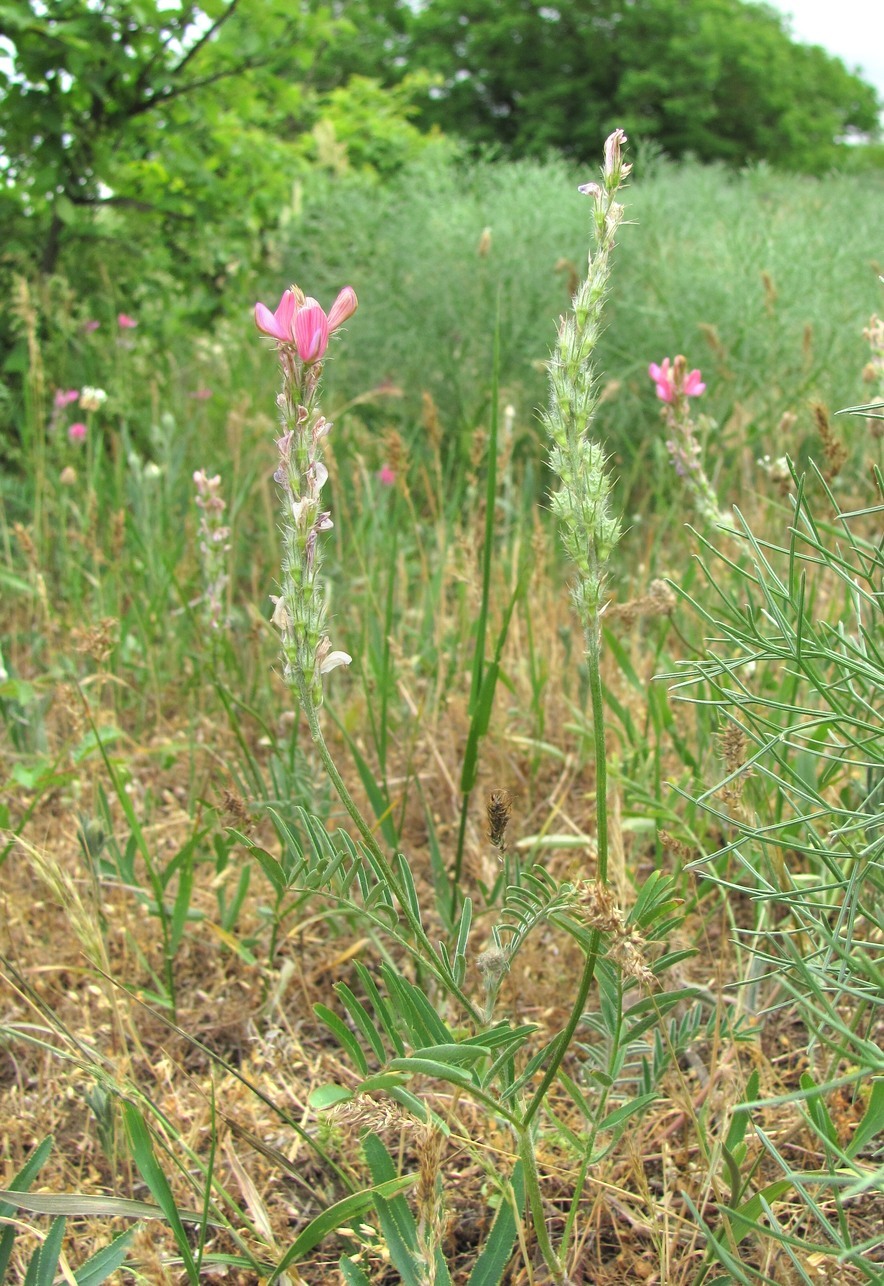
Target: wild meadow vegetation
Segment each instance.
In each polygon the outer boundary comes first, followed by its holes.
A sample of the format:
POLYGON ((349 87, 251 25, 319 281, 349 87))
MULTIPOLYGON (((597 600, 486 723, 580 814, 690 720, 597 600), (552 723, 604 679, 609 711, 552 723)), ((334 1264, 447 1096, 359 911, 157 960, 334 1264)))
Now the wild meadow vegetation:
POLYGON ((10 1281, 456 1283, 882 1283, 884 680, 884 391, 879 174, 809 178, 670 163, 651 146, 623 153, 612 135, 602 171, 553 160, 471 161, 445 148, 423 150, 384 183, 317 172, 300 180, 255 272, 235 274, 211 321, 188 322, 170 264, 129 289, 99 270, 88 296, 62 275, 15 276, 7 303, 15 342, 0 501, 3 745, 0 1108, 4 1142, 0 1278, 10 1281))

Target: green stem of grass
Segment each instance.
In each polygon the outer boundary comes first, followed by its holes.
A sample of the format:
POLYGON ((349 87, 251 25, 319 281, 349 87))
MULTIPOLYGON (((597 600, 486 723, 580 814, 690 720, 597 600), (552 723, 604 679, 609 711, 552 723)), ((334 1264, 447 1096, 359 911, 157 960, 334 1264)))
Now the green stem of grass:
POLYGON ((547 1229, 533 1137, 531 1129, 529 1125, 519 1132, 519 1155, 523 1165, 526 1195, 537 1243, 555 1286, 564 1286, 566 1277, 562 1264, 553 1247, 547 1229))
MULTIPOLYGON (((596 613, 594 621, 588 622, 585 632, 592 709, 596 779, 596 816, 598 859, 598 881, 605 886, 607 882, 608 853, 607 800, 607 770, 603 699, 600 668, 600 624, 596 613)), ((580 982, 568 1022, 556 1042, 552 1056, 541 1081, 534 1093, 523 1118, 524 1125, 529 1125, 542 1104, 557 1074, 581 1019, 592 982, 598 957, 601 934, 597 929, 592 935, 580 982)))

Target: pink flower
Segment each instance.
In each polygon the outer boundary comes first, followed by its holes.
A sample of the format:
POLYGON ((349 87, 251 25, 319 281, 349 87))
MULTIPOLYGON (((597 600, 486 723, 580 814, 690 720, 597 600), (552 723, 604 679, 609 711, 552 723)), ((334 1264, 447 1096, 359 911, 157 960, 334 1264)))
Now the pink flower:
POLYGON ((395 472, 386 462, 377 473, 377 479, 385 486, 392 486, 395 482, 396 476, 395 472))
POLYGON ((299 310, 294 320, 294 337, 299 357, 303 363, 310 364, 320 359, 325 354, 329 337, 329 321, 324 311, 319 305, 314 303, 299 310))
POLYGON ((648 369, 649 376, 655 382, 657 397, 667 403, 673 403, 679 397, 699 397, 707 388, 702 380, 700 371, 695 369, 686 374, 686 362, 683 356, 679 355, 672 364, 667 356, 661 364, 651 363, 648 369))
POLYGON ((652 362, 649 367, 649 375, 655 383, 657 396, 665 402, 670 403, 674 400, 675 394, 674 382, 670 373, 670 361, 668 357, 663 359, 662 367, 652 362))
POLYGON ((294 291, 288 288, 284 293, 275 312, 271 313, 263 303, 258 302, 255 306, 255 322, 261 332, 283 343, 291 343, 293 339, 292 324, 298 304, 294 291))
POLYGON ((54 407, 60 410, 78 400, 80 395, 79 390, 73 389, 65 391, 60 389, 56 391, 54 398, 54 407))
POLYGON ((93 319, 91 319, 84 322, 82 328, 85 333, 91 333, 97 330, 100 326, 100 321, 93 319))
POLYGON ((355 292, 352 287, 347 286, 340 291, 328 314, 328 324, 330 333, 335 331, 354 314, 358 306, 358 300, 355 292))
POLYGON ((683 389, 685 396, 692 397, 699 396, 705 391, 706 387, 705 383, 701 379, 701 374, 698 369, 694 369, 685 377, 683 389))
POLYGON ((327 348, 329 335, 340 326, 355 312, 358 302, 355 292, 351 287, 346 287, 339 293, 327 315, 316 300, 303 294, 298 287, 292 287, 284 292, 276 311, 272 313, 262 302, 255 305, 255 322, 260 331, 283 344, 294 345, 303 364, 311 364, 321 359, 327 348))
POLYGON ((74 422, 68 427, 68 436, 71 442, 78 442, 84 440, 87 434, 87 427, 85 423, 79 422, 74 422))
POLYGON ((203 401, 210 399, 213 395, 212 389, 202 387, 188 393, 188 396, 194 400, 203 401))
POLYGON ((117 318, 118 326, 122 329, 128 329, 135 328, 138 324, 136 320, 123 312, 119 313, 117 318))

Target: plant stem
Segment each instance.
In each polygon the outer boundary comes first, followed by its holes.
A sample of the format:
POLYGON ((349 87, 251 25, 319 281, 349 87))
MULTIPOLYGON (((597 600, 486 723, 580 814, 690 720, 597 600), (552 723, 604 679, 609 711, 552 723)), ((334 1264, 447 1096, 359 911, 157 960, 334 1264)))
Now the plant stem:
MULTIPOLYGON (((603 885, 607 883, 608 851, 607 806, 607 770, 603 699, 600 669, 600 621, 596 612, 585 625, 586 652, 588 664, 593 723, 596 787, 596 816, 598 863, 598 880, 603 885)), ((553 1053, 544 1075, 527 1108, 523 1120, 525 1125, 529 1124, 540 1107, 557 1074, 581 1019, 592 981, 598 956, 601 933, 596 929, 592 937, 580 983, 568 1022, 556 1042, 553 1053)))
POLYGON ((600 650, 601 636, 599 617, 597 613, 585 632, 586 652, 588 665, 593 724, 596 790, 597 879, 603 885, 607 885, 608 851, 607 795, 607 764, 600 650))
POLYGON ((523 1165, 526 1194, 535 1234, 540 1251, 556 1286, 566 1286, 567 1279, 561 1263, 552 1245, 547 1229, 533 1139, 530 1126, 520 1130, 519 1141, 519 1155, 523 1165))

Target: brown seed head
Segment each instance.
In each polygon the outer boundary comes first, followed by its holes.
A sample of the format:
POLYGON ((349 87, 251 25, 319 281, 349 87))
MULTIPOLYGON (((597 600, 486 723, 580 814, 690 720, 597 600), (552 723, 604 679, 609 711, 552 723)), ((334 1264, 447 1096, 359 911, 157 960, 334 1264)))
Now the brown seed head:
POLYGON ((505 789, 491 791, 487 803, 488 837, 492 845, 502 853, 506 851, 506 833, 512 813, 512 794, 505 789))

